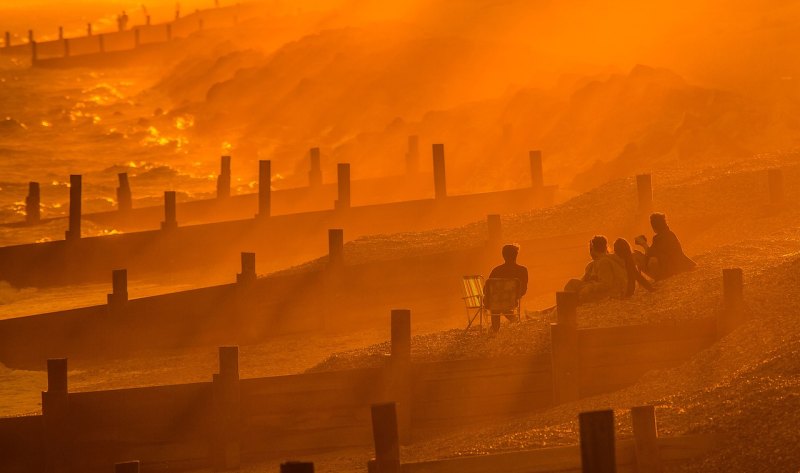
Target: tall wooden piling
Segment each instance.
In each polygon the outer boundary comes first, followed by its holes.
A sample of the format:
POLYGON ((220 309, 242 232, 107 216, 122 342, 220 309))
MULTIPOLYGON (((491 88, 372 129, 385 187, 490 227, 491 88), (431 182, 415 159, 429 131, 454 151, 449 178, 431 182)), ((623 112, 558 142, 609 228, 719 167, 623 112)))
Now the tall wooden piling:
POLYGON ((162 230, 171 230, 177 228, 178 224, 177 222, 176 201, 176 191, 165 191, 164 196, 165 219, 161 225, 162 230))
POLYGON ((87 36, 92 36, 93 34, 92 25, 90 21, 88 24, 87 22, 87 36))
POLYGON ((650 174, 642 174, 636 176, 637 191, 638 199, 638 211, 640 216, 645 216, 650 214, 653 209, 653 197, 652 180, 650 174))
POLYGON ((114 467, 114 473, 140 473, 140 461, 129 461, 127 462, 116 463, 114 467))
POLYGON ((165 35, 167 43, 168 42, 172 40, 172 28, 171 24, 166 24, 165 31, 165 35))
POLYGON ((123 306, 128 300, 127 269, 118 269, 112 271, 112 293, 107 295, 107 303, 110 309, 114 310, 123 306))
POLYGON ((348 209, 351 205, 351 182, 350 163, 337 163, 337 181, 338 197, 335 203, 335 209, 348 209))
POLYGON ((631 410, 631 415, 634 438, 636 458, 636 471, 643 473, 662 473, 664 468, 661 460, 660 451, 658 445, 658 439, 657 424, 654 405, 633 407, 631 410))
POLYGON ((241 461, 241 403, 239 367, 239 351, 238 346, 225 346, 219 348, 219 373, 213 376, 214 435, 210 453, 213 466, 217 469, 235 469, 239 468, 241 461))
POLYGON ((70 40, 68 39, 64 39, 63 42, 63 56, 68 58, 71 54, 70 49, 70 40))
POLYGON ((70 175, 70 189, 69 212, 69 227, 65 234, 66 240, 78 240, 81 236, 81 217, 82 175, 70 175))
POLYGON ((35 43, 34 32, 32 29, 28 31, 28 39, 29 43, 35 43))
POLYGON ((138 27, 134 29, 134 48, 139 48, 141 43, 140 30, 138 27))
POLYGON ((118 212, 129 212, 132 208, 132 194, 127 171, 122 173, 118 173, 118 186, 116 190, 118 207, 118 212))
POLYGON ((47 473, 67 473, 70 468, 69 415, 67 369, 67 358, 47 360, 47 376, 48 382, 47 391, 42 392, 42 411, 44 430, 45 465, 47 473))
POLYGON ((499 214, 491 214, 487 216, 488 243, 489 249, 495 249, 501 246, 502 244, 503 237, 501 217, 499 214))
POLYGON ((11 35, 9 31, 5 32, 5 46, 6 48, 10 48, 11 46, 11 35))
POLYGON ((391 356, 389 368, 389 389, 386 397, 396 402, 397 425, 400 441, 405 444, 411 441, 411 402, 412 398, 411 381, 411 311, 407 309, 392 309, 391 314, 391 356))
POLYGON ((319 148, 315 147, 310 149, 310 160, 309 183, 309 187, 317 187, 321 186, 322 182, 321 157, 319 148))
POLYGON ((771 204, 776 205, 783 203, 784 195, 783 174, 781 169, 770 169, 768 172, 769 200, 771 204))
POLYGON ((58 34, 58 38, 59 40, 63 40, 64 38, 64 33, 63 26, 59 26, 58 34))
POLYGON ((743 272, 741 268, 730 268, 728 269, 723 269, 723 300, 722 309, 718 315, 718 329, 721 335, 727 334, 741 324, 744 318, 743 279, 743 272))
POLYGON ((582 473, 616 473, 615 440, 615 428, 613 410, 604 410, 603 411, 585 412, 579 414, 580 441, 582 473))
POLYGON ((35 224, 39 223, 41 217, 40 208, 41 210, 40 199, 40 186, 38 182, 29 182, 28 194, 25 201, 26 221, 27 224, 35 224))
POLYGON ((551 324, 551 349, 553 376, 554 402, 559 403, 570 402, 579 399, 580 387, 580 371, 578 351, 577 313, 578 297, 577 293, 571 292, 558 292, 556 295, 558 323, 551 324))
POLYGON ((31 53, 31 59, 32 65, 36 64, 38 60, 38 52, 37 43, 34 41, 30 41, 31 53))
POLYGON ((98 49, 100 53, 104 53, 105 51, 105 43, 104 36, 105 35, 102 34, 98 35, 98 49))
POLYGON ((148 13, 148 15, 146 15, 146 24, 147 26, 151 26, 151 17, 148 13))
POLYGON ((433 167, 434 179, 435 199, 443 199, 447 197, 446 182, 446 176, 445 165, 444 148, 444 144, 432 144, 433 158, 433 167))
POLYGON ((340 269, 344 264, 344 252, 343 248, 344 242, 343 229, 329 229, 328 232, 329 250, 328 255, 328 266, 332 269, 340 269))
POLYGON ((241 252, 241 273, 237 274, 237 283, 242 284, 246 284, 254 282, 257 278, 256 269, 256 254, 251 252, 241 252))
POLYGON ((399 439, 396 406, 394 402, 389 403, 375 404, 371 406, 371 412, 372 428, 375 453, 374 469, 376 473, 400 473, 400 443, 399 439))
POLYGON ((290 461, 280 464, 280 473, 314 473, 314 462, 306 462, 290 461))
POLYGON ((540 190, 544 187, 543 174, 543 167, 542 152, 539 150, 529 151, 530 171, 532 188, 536 190, 540 190))
POLYGON ((220 173, 217 180, 217 198, 222 199, 230 197, 231 193, 231 156, 222 156, 220 162, 220 173))
POLYGON ((408 137, 408 148, 406 154, 406 172, 409 174, 416 174, 419 170, 419 135, 412 135, 408 137))
POLYGON ((258 212, 256 216, 262 218, 268 218, 271 214, 271 160, 259 160, 259 183, 258 206, 258 212))

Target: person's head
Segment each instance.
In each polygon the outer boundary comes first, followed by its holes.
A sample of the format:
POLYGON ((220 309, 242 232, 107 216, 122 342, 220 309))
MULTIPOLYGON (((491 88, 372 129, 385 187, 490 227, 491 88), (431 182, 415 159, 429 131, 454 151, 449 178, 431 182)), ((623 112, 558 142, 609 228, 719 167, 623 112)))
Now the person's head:
POLYGON ((650 215, 650 219, 651 227, 655 233, 659 233, 670 230, 667 224, 666 217, 664 213, 657 212, 650 215))
POLYGON ((619 238, 615 240, 613 245, 614 253, 619 256, 625 260, 627 260, 632 257, 632 249, 629 243, 625 238, 619 238))
POLYGON ((515 244, 509 244, 503 246, 502 250, 502 254, 504 261, 508 263, 515 263, 519 252, 519 246, 515 244))
POLYGON ((589 249, 590 255, 593 259, 597 259, 604 255, 608 253, 608 245, 606 237, 601 235, 596 235, 590 240, 589 245, 589 249))

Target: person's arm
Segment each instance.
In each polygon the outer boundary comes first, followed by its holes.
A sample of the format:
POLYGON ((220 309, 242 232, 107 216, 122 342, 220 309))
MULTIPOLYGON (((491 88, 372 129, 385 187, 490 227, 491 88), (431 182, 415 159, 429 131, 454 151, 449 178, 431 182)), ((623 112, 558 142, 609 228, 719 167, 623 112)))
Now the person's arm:
POLYGON ((526 294, 527 293, 528 279, 528 273, 527 268, 523 267, 522 268, 522 269, 520 277, 520 298, 526 294))
POLYGON ((634 276, 635 276, 635 280, 644 288, 649 291, 654 291, 654 287, 652 284, 640 271, 636 270, 634 276))
POLYGON ((657 258, 662 256, 664 244, 663 240, 658 234, 653 237, 653 243, 649 247, 645 247, 646 251, 645 255, 648 257, 653 257, 657 258))

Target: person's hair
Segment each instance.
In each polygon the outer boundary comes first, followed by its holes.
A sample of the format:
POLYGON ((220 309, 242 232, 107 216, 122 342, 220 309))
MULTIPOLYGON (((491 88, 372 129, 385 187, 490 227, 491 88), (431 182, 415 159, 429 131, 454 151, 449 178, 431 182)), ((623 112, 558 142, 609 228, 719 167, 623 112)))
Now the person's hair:
POLYGON ((508 244, 503 246, 502 251, 502 255, 505 261, 515 261, 518 255, 519 251, 519 246, 515 244, 508 244))
POLYGON ((596 235, 590 240, 589 245, 590 251, 598 253, 602 253, 604 254, 608 252, 608 243, 606 237, 601 235, 596 235))
POLYGON ((627 240, 623 238, 619 238, 615 240, 613 245, 614 253, 623 259, 627 267, 635 267, 635 262, 633 258, 632 248, 627 240))
POLYGON ((655 232, 660 232, 665 231, 669 229, 666 219, 665 213, 656 212, 651 214, 650 218, 650 222, 652 227, 655 232))

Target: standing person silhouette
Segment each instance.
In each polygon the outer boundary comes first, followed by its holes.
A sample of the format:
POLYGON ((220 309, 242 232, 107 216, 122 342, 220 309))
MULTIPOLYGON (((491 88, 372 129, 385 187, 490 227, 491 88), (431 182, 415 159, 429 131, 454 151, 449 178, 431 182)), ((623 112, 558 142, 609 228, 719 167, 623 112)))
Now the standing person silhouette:
MULTIPOLYGON (((521 299, 527 293, 528 277, 528 273, 527 268, 516 263, 519 251, 519 245, 509 244, 502 247, 502 255, 505 263, 494 268, 489 275, 489 279, 515 279, 519 281, 517 299, 521 299)), ((511 315, 492 312, 491 316, 492 322, 492 332, 498 332, 500 325, 500 316, 505 315, 509 320, 513 320, 511 315)), ((484 288, 485 297, 488 297, 487 291, 488 287, 484 288)))

